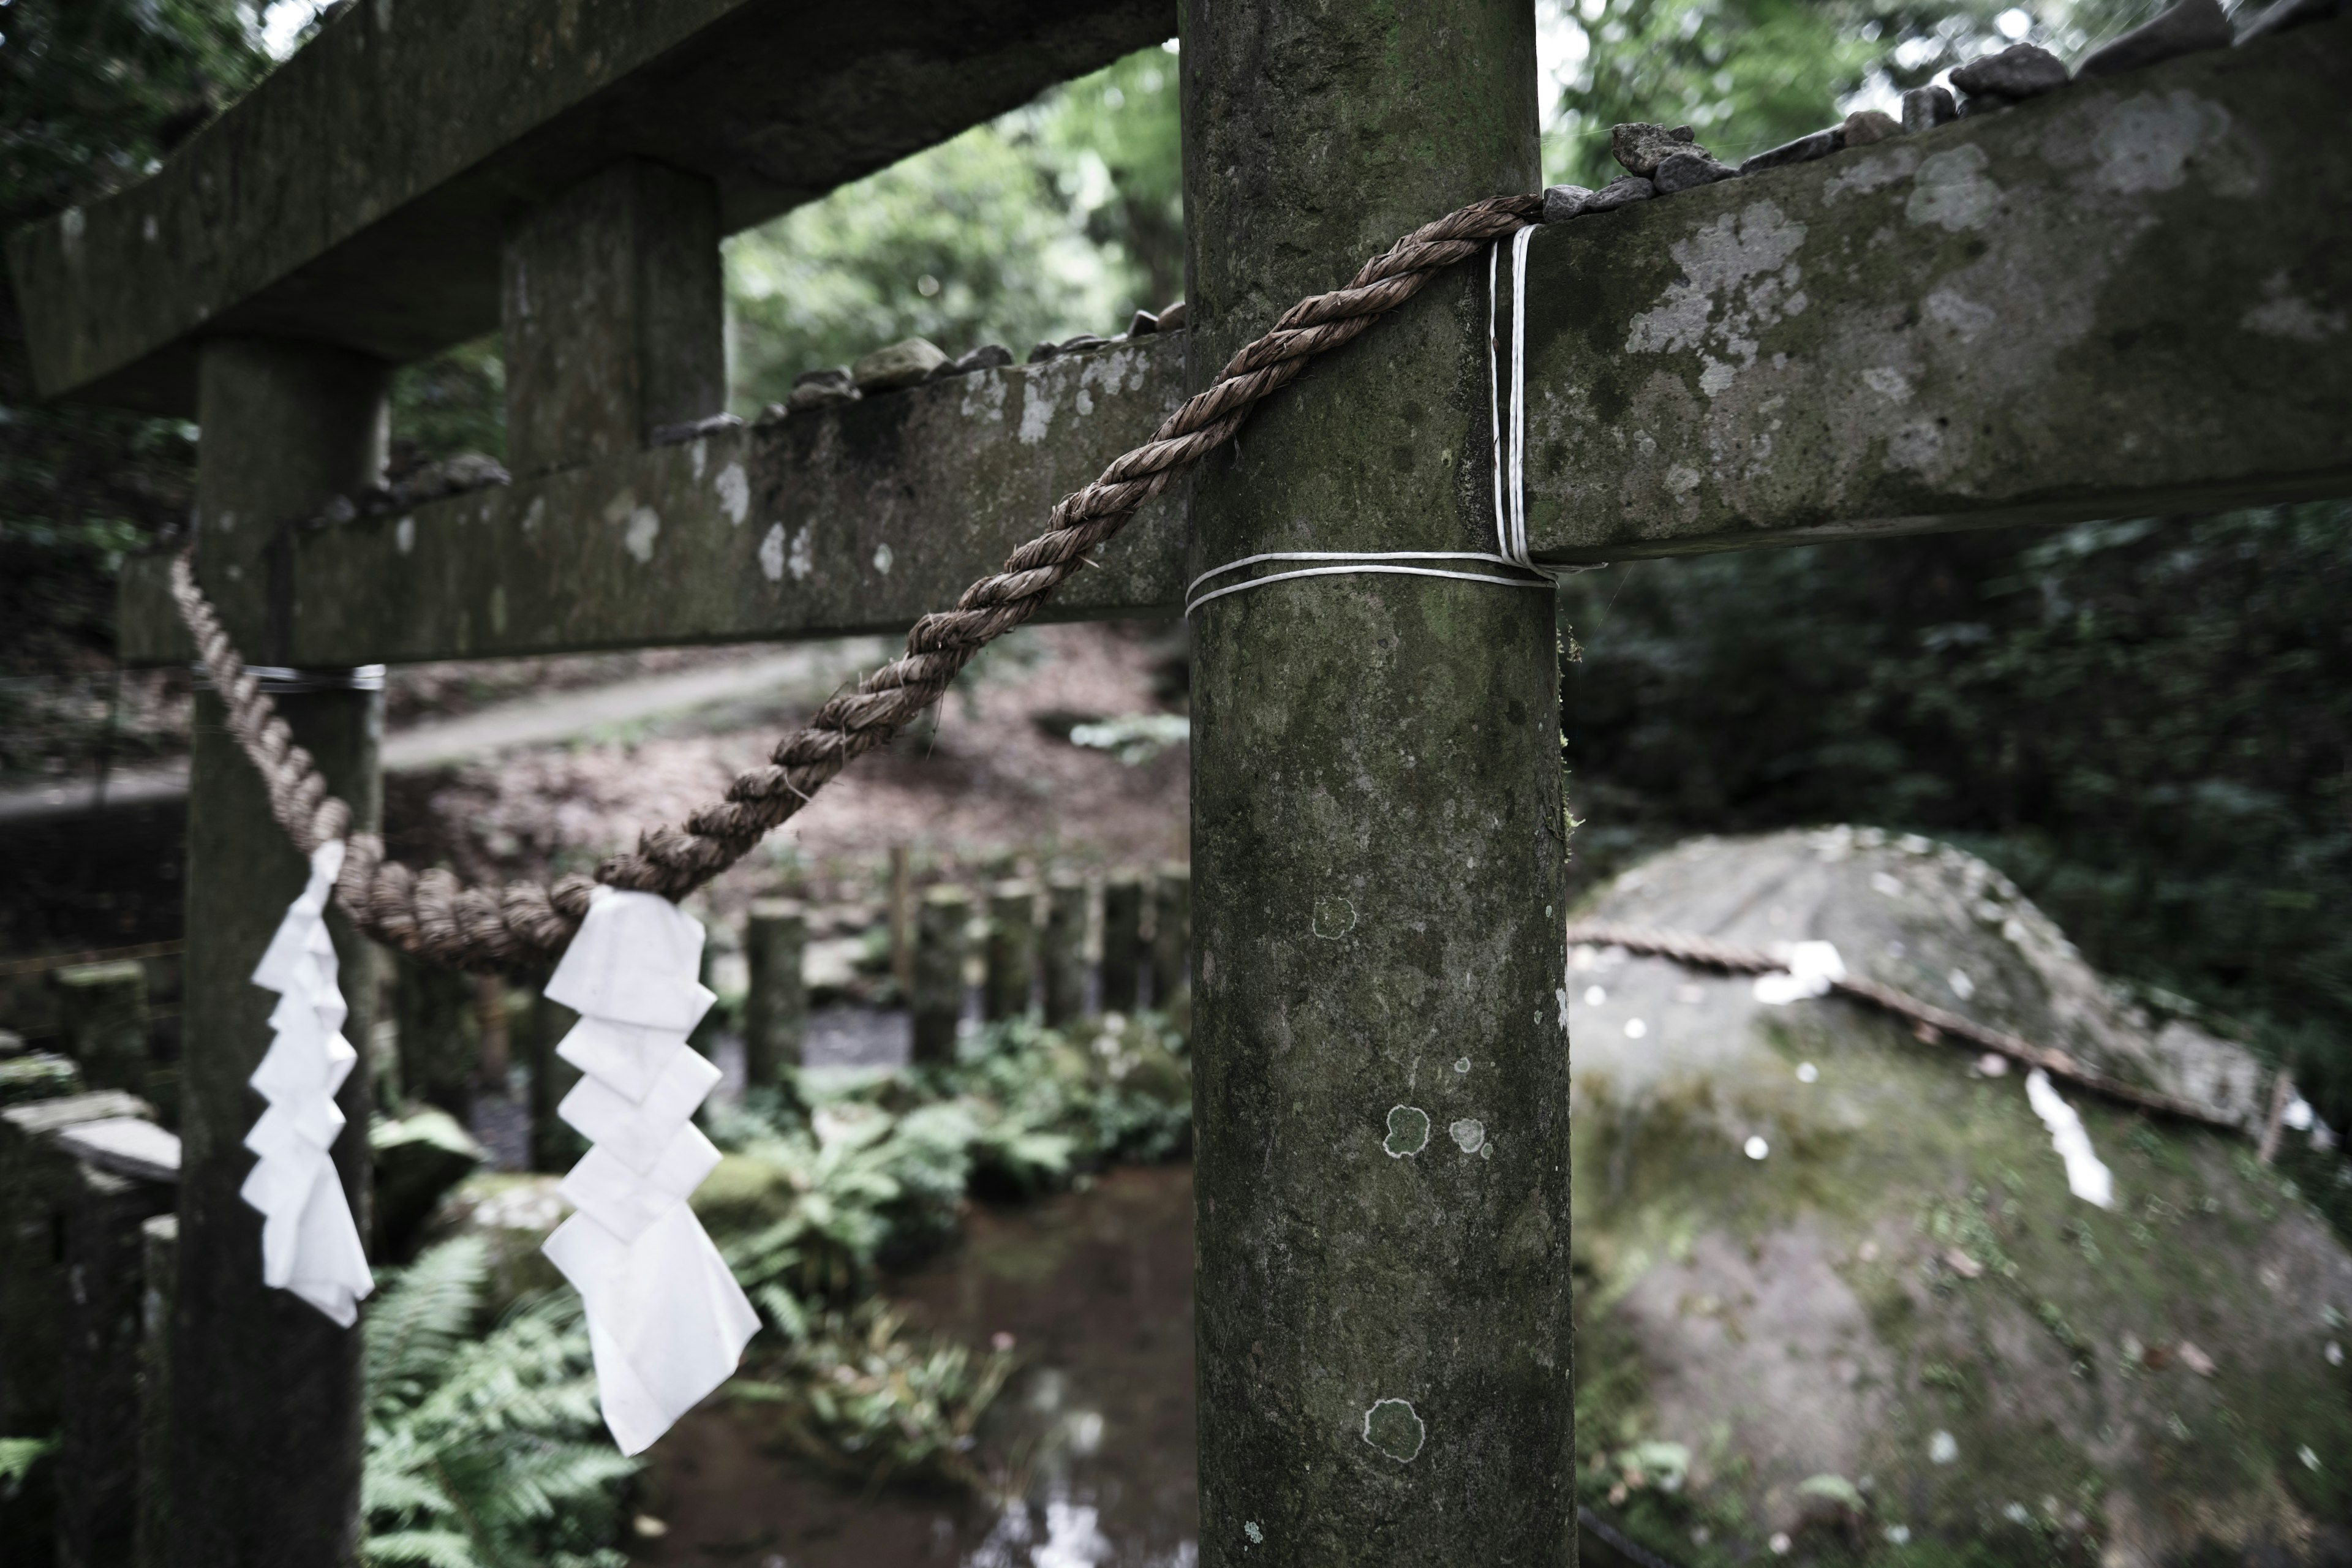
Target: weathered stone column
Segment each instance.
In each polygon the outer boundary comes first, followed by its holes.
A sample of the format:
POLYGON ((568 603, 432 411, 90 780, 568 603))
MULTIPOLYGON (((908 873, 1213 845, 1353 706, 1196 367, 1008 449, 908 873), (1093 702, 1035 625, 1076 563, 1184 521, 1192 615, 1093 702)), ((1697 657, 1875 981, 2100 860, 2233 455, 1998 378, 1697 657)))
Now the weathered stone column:
POLYGON ((1132 1014, 1137 1005, 1143 952, 1141 935, 1145 886, 1140 875, 1129 871, 1112 874, 1103 887, 1099 1002, 1102 1011, 1132 1014))
MULTIPOLYGON (((1227 596, 1194 614, 1192 824, 1202 1564, 1568 1563, 1574 1555, 1569 1294, 1568 1058, 1559 1005, 1564 845, 1550 595, 1412 576, 1309 577, 1227 596)), ((1300 296, 1337 286, 1397 237, 1473 199, 1538 187, 1532 10, 1475 0, 1306 8, 1257 0, 1186 0, 1181 58, 1193 384, 1300 296)), ((1466 264, 1264 407, 1237 442, 1203 463, 1192 508, 1197 572, 1265 551, 1493 550, 1483 266, 1466 264)))
POLYGON ((169 1478, 171 1388, 170 1334, 176 1282, 178 1224, 175 1214, 149 1218, 142 1227, 143 1259, 140 1349, 139 1429, 139 1491, 133 1561, 137 1568, 167 1568, 171 1538, 169 1478))
POLYGON ((170 1209, 176 1195, 168 1183, 131 1179, 77 1161, 63 1227, 68 1286, 61 1370, 65 1413, 59 1468, 58 1560, 61 1568, 115 1568, 134 1557, 142 1491, 141 1359, 145 1244, 142 1227, 170 1209))
POLYGON ((749 979, 744 1024, 746 1089, 775 1087, 784 1072, 803 1065, 808 1002, 803 966, 806 935, 805 909, 795 900, 760 900, 750 906, 745 936, 749 979))
MULTIPOLYGON (((170 1562, 177 1568, 319 1568, 356 1560, 362 1438, 362 1330, 340 1328, 298 1297, 262 1284, 259 1216, 237 1192, 254 1161, 241 1142, 263 1106, 247 1081, 269 1044, 273 994, 251 984, 251 973, 307 874, 307 864, 272 818, 259 778, 225 730, 219 700, 206 692, 196 702, 189 802, 179 1268, 174 1306, 170 1562)), ((198 574, 235 638, 255 662, 277 662, 267 595, 270 543, 281 525, 314 513, 331 496, 378 479, 387 427, 384 365, 341 351, 275 340, 218 340, 205 345, 201 364, 198 574)), ((337 689, 281 697, 279 710, 362 828, 380 822, 382 692, 337 689)), ((349 1124, 333 1151, 363 1237, 368 1233, 368 1073, 354 1070, 340 1096, 349 1124)), ((337 911, 331 916, 354 1044, 368 1041, 372 1002, 363 942, 337 911)))
POLYGON ((501 313, 507 383, 509 466, 521 479, 634 449, 665 426, 689 423, 724 411, 726 396, 723 291, 718 195, 711 180, 642 160, 625 160, 601 172, 516 222, 503 246, 501 313))
POLYGON ((927 889, 917 904, 910 1008, 912 1037, 911 1058, 917 1064, 943 1064, 954 1060, 956 1037, 965 996, 965 965, 970 951, 969 932, 972 904, 969 890, 952 885, 927 889))
POLYGON ((1191 886, 1189 867, 1181 865, 1163 866, 1153 878, 1150 949, 1151 1007, 1161 1012, 1170 1011, 1188 986, 1188 963, 1191 930, 1191 886))
POLYGON ((1089 900, 1087 884, 1076 876, 1065 873, 1048 878, 1041 946, 1043 1021, 1057 1028, 1074 1023, 1084 1014, 1087 974, 1087 931, 1089 900))
POLYGON ((1024 1016, 1030 1009, 1035 979, 1037 958, 1036 887, 1027 880, 1014 879, 999 882, 989 894, 983 1015, 990 1022, 1024 1016))

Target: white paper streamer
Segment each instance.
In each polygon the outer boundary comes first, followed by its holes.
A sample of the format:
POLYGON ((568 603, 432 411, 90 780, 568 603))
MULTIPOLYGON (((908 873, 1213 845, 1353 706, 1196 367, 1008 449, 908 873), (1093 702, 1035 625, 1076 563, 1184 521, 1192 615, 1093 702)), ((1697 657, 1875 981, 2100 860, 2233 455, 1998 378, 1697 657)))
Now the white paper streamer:
POLYGON ((583 1016, 557 1051, 585 1075, 558 1107, 558 1114, 593 1145, 562 1183, 561 1192, 579 1211, 550 1237, 543 1248, 584 1300, 604 1417, 622 1452, 638 1454, 731 1373, 758 1324, 756 1314, 685 1200, 719 1163, 719 1154, 690 1120, 721 1075, 687 1043, 687 1035, 716 999, 698 980, 704 931, 694 919, 658 895, 600 889, 544 994, 583 1016))
POLYGON ((2026 1085, 2029 1103, 2051 1133, 2054 1148, 2063 1161, 2070 1190, 2076 1197, 2103 1208, 2113 1207, 2113 1177, 2110 1169, 2097 1157, 2078 1112, 2060 1097, 2042 1070, 2037 1068, 2028 1075, 2026 1085))
POLYGON ((1828 942, 1808 941, 1792 944, 1787 970, 1758 975, 1753 985, 1753 995, 1757 1001, 1778 1006, 1826 994, 1846 973, 1837 948, 1828 942))
POLYGON ((335 953, 324 922, 325 904, 344 858, 344 844, 336 839, 315 851, 307 886, 289 910, 251 979, 281 997, 270 1016, 274 1041, 249 1082, 269 1104, 244 1142, 259 1159, 241 1188, 243 1200, 263 1214, 263 1278, 269 1287, 292 1290, 344 1328, 356 1321, 358 1301, 373 1291, 373 1275, 331 1152, 346 1121, 334 1099, 358 1058, 341 1032, 348 1011, 337 984, 335 953))

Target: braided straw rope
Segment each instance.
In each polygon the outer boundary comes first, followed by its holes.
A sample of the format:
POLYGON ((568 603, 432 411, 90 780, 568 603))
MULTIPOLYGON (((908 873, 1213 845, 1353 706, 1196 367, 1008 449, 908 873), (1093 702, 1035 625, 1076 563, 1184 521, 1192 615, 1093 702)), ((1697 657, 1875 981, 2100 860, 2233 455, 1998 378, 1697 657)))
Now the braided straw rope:
MULTIPOLYGON (((2076 1084, 2100 1095, 2154 1112, 2242 1132, 2247 1128, 2201 1104, 2139 1088, 2090 1068, 2064 1051, 2042 1047, 1934 1005, 1898 989, 1850 974, 1831 982, 1832 989, 1911 1021, 1922 1030, 1964 1041, 2076 1084)), ((1620 947, 1632 953, 1662 957, 1692 967, 1759 974, 1784 970, 1787 963, 1766 950, 1719 942, 1695 935, 1601 922, 1570 925, 1565 935, 1569 946, 1620 947)))
MULTIPOLYGON (((337 900, 368 935, 414 954, 469 969, 494 971, 544 963, 559 953, 577 929, 596 883, 679 899, 726 870, 858 756, 881 745, 939 700, 966 663, 985 645, 1030 619, 1068 575, 1192 464, 1232 437, 1257 404, 1294 380, 1312 357, 1344 345, 1418 292, 1438 273, 1540 218, 1540 197, 1511 195, 1475 203, 1418 229, 1365 265, 1346 288, 1299 300, 1268 331, 1236 353, 1213 384, 1173 412, 1148 442, 1114 460, 1096 480, 1055 506, 1046 531, 1013 552, 1000 573, 971 584, 953 609, 926 616, 911 628, 905 654, 829 701, 772 751, 770 763, 738 775, 723 800, 641 838, 636 850, 608 858, 592 879, 570 875, 547 887, 518 882, 499 889, 463 887, 447 870, 415 871, 387 859, 377 834, 351 833, 337 900)), ((231 643, 183 553, 172 569, 173 595, 227 710, 227 728, 264 779, 273 814, 303 854, 349 832, 351 808, 333 795, 231 643)))

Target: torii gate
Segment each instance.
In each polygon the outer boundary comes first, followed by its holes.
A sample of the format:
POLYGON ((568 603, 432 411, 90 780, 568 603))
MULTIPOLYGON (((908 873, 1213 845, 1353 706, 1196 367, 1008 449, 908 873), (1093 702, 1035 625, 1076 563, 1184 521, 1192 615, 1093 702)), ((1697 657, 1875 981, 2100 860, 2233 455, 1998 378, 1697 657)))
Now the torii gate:
MULTIPOLYGON (((203 584, 253 658, 302 668, 894 629, 944 604, 1287 305, 1431 216, 1539 182, 1531 10, 1470 0, 1317 8, 1242 0, 876 0, 849 11, 767 0, 365 0, 142 185, 16 236, 10 251, 42 390, 199 418, 203 584), (1191 331, 662 446, 651 434, 721 409, 719 239, 1181 28, 1191 331), (501 325, 515 485, 315 531, 279 531, 381 473, 389 368, 501 325)), ((1565 832, 1549 600, 1428 578, 1351 576, 1234 595, 1198 616, 1193 798, 1202 1561, 1567 1563, 1573 1552, 1565 1007, 1559 994, 1565 832), (1424 1144, 1391 1132, 1398 1106, 1429 1118, 1424 1144)), ((1528 481, 1536 557, 1559 563, 2242 504, 2352 489, 2352 151, 2339 132, 2352 79, 2352 18, 2088 84, 2007 112, 1544 230, 1530 253, 1528 481)), ((184 1157, 173 1394, 173 1562, 191 1567, 349 1562, 356 1552, 360 1341, 258 1280, 257 1216, 236 1199, 268 1000, 246 977, 304 871, 203 699, 191 779, 184 1157)), ((1198 572, 1265 550, 1481 549, 1490 538, 1483 281, 1466 267, 1276 399, 1190 487, 1157 501, 1058 602, 1066 618, 1171 614, 1198 572)), ((361 825, 380 810, 380 697, 328 680, 283 706, 361 825)), ((124 581, 125 660, 188 657, 151 563, 124 581)), ((347 1138, 346 1182, 364 1200, 361 1140, 347 1138)))

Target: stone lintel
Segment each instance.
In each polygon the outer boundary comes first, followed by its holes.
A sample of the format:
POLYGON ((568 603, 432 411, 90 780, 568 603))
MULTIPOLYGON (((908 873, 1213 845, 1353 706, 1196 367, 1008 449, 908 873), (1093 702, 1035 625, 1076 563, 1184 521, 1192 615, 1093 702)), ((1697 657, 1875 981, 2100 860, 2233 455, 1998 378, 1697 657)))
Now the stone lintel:
MULTIPOLYGON (((305 668, 522 655, 654 645, 803 638, 904 629, 923 613, 952 605, 971 581, 998 569, 1011 551, 1043 530, 1051 506, 1150 434, 1185 394, 1183 341, 1175 333, 1046 362, 956 377, 757 426, 640 451, 394 514, 296 533, 287 662, 305 668)), ((1182 487, 1151 504, 1055 597, 1049 617, 1081 619, 1171 615, 1181 604, 1186 549, 1182 487)), ((164 589, 166 562, 149 558, 126 570, 120 618, 123 658, 148 665, 191 657, 164 589)), ((231 633, 247 648, 261 647, 263 629, 231 617, 231 633)))
POLYGON ((2175 512, 2352 493, 2352 255, 2343 241, 2352 198, 2352 144, 2340 132, 2352 86, 2352 18, 2074 87, 2011 110, 1548 228, 1531 243, 1528 464, 1531 539, 1545 559, 1591 562, 1834 538, 2175 512))
POLYGON ((195 411, 194 336, 216 331, 313 338, 400 363, 498 327, 500 235, 509 219, 622 159, 646 158, 714 181, 725 233, 789 210, 1176 31, 1171 0, 882 0, 849 7, 772 0, 370 0, 349 7, 247 98, 191 141, 156 175, 112 197, 26 227, 10 240, 10 260, 40 390, 180 415, 195 411))

